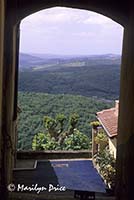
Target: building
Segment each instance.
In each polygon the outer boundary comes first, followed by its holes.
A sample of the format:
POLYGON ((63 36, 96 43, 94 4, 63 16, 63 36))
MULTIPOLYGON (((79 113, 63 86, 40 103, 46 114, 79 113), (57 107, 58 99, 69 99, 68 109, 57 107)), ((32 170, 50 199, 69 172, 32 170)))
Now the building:
POLYGON ((112 154, 113 154, 116 159, 117 142, 117 136, 118 132, 117 134, 118 118, 118 114, 119 102, 117 99, 115 102, 115 107, 109 109, 103 110, 99 112, 96 113, 97 118, 106 134, 108 138, 108 141, 109 149, 111 153, 112 154))

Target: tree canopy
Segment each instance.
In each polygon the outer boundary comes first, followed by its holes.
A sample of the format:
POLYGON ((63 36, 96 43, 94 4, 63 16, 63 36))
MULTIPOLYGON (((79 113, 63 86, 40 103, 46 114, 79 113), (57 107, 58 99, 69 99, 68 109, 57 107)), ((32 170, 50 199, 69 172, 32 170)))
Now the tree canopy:
POLYGON ((77 129, 78 119, 79 121, 79 115, 75 113, 74 113, 70 115, 68 122, 68 127, 67 131, 63 128, 65 128, 64 124, 66 119, 66 124, 67 122, 66 118, 67 119, 64 115, 65 114, 59 114, 54 118, 47 116, 44 117, 44 129, 43 133, 39 133, 34 136, 32 144, 32 149, 35 150, 75 150, 88 149, 90 141, 88 137, 82 133, 77 129))
MULTIPOLYGON (((67 132, 69 128, 71 132, 71 126, 75 126, 71 123, 69 127, 68 125, 70 117, 73 113, 77 113, 79 115, 79 119, 77 125, 77 129, 82 133, 86 135, 91 139, 91 126, 89 126, 89 122, 96 120, 95 113, 101 110, 109 108, 113 105, 112 104, 93 98, 85 97, 81 96, 67 95, 61 94, 63 95, 56 95, 40 93, 19 92, 18 98, 18 104, 21 109, 21 113, 19 114, 18 129, 18 150, 27 150, 32 149, 31 141, 33 140, 34 135, 40 132, 42 133, 44 130, 45 120, 47 121, 47 126, 51 124, 51 126, 55 126, 54 122, 59 121, 57 128, 60 130, 65 129, 67 132), (44 120, 44 116, 48 117, 44 120), (52 118, 54 120, 49 120, 52 118)), ((76 118, 77 121, 77 115, 76 118)))

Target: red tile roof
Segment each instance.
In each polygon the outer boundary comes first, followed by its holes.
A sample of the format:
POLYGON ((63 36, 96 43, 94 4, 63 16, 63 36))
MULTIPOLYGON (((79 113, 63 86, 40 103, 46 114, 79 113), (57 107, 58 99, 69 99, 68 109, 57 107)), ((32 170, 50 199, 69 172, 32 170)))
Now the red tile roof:
POLYGON ((107 133, 109 137, 113 137, 117 136, 117 132, 118 116, 118 111, 116 107, 114 108, 103 110, 101 112, 97 112, 96 114, 98 119, 106 132, 107 133))

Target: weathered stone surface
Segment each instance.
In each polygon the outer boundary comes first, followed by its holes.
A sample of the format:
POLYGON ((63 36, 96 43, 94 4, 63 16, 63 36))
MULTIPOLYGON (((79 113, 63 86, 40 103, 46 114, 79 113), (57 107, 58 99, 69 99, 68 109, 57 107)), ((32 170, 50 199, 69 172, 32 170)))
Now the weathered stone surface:
POLYGON ((117 199, 122 200, 126 200, 131 199, 133 198, 133 194, 134 168, 134 44, 133 46, 134 40, 134 13, 131 9, 129 22, 127 27, 125 27, 124 37, 123 52, 122 60, 121 75, 120 101, 119 118, 118 144, 117 153, 117 189, 116 187, 117 195, 117 199))
POLYGON ((82 151, 82 150, 80 151, 18 151, 17 154, 17 158, 20 159, 64 159, 81 158, 91 158, 92 156, 92 155, 91 151, 86 150, 82 151))
POLYGON ((121 72, 121 88, 120 97, 119 120, 119 128, 117 162, 117 199, 126 200, 132 199, 131 195, 133 192, 133 184, 134 174, 133 170, 134 164, 134 153, 133 149, 134 145, 133 141, 134 139, 134 44, 134 8, 132 4, 132 0, 127 1, 103 0, 74 0, 72 1, 66 0, 13 0, 0 0, 0 182, 2 189, 2 199, 7 200, 7 191, 6 186, 12 179, 12 169, 14 165, 15 147, 16 139, 15 132, 17 103, 16 99, 17 95, 17 84, 18 62, 18 55, 19 51, 18 46, 18 27, 17 23, 26 16, 42 9, 43 9, 55 6, 62 6, 85 9, 97 12, 111 18, 125 27, 122 63, 121 72))

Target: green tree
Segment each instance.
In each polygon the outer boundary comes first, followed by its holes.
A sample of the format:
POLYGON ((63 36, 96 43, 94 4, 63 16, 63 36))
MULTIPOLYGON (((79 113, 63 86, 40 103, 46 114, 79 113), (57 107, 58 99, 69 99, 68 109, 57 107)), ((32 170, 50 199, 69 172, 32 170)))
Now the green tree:
POLYGON ((116 175, 116 161, 114 157, 106 147, 105 149, 102 149, 104 150, 98 152, 94 157, 94 162, 95 160, 96 165, 98 165, 98 168, 100 173, 106 182, 106 183, 110 188, 114 189, 115 185, 116 175))
POLYGON ((65 131, 64 128, 64 123, 66 119, 66 117, 62 114, 58 114, 54 120, 53 118, 46 116, 44 118, 44 126, 46 130, 44 130, 44 133, 39 133, 34 136, 32 144, 32 149, 35 150, 73 150, 88 149, 89 147, 89 142, 90 144, 89 138, 78 130, 76 129, 79 117, 75 112, 74 114, 70 115, 69 120, 69 126, 68 131, 65 131))
POLYGON ((56 117, 56 118, 57 123, 58 121, 59 127, 58 133, 61 134, 62 133, 64 129, 64 125, 66 118, 64 114, 58 114, 56 117))
POLYGON ((44 149, 43 144, 48 142, 47 138, 44 133, 39 133, 35 135, 33 139, 32 145, 32 149, 35 150, 43 150, 44 149))
POLYGON ((70 135, 65 139, 64 144, 64 149, 67 150, 75 150, 88 149, 89 147, 90 142, 89 138, 78 130, 76 129, 74 129, 74 133, 70 135))
POLYGON ((75 127, 76 128, 79 118, 79 115, 75 113, 71 114, 71 115, 69 119, 69 128, 68 132, 69 130, 69 135, 73 134, 74 132, 75 127))
MULTIPOLYGON (((64 113, 67 119, 64 122, 62 134, 66 133, 67 134, 69 127, 68 118, 69 120, 70 113, 78 113, 79 117, 79 122, 78 120, 77 128, 78 130, 86 135, 88 135, 91 140, 91 126, 89 126, 89 121, 93 121, 96 119, 95 114, 97 112, 101 110, 109 108, 113 106, 111 103, 103 102, 103 101, 92 98, 82 96, 78 96, 61 94, 58 95, 41 93, 29 92, 19 92, 18 97, 19 97, 18 101, 19 107, 20 107, 22 111, 19 115, 18 124, 18 149, 21 150, 28 150, 32 149, 31 142, 32 141, 35 134, 40 133, 38 132, 44 133, 44 129, 45 129, 47 133, 48 131, 45 126, 44 120, 44 116, 48 116, 53 118, 53 117, 57 115, 57 113, 64 113)), ((60 125, 59 123, 56 129, 60 130, 60 125)))
POLYGON ((32 145, 32 149, 35 150, 56 150, 57 146, 57 143, 54 137, 52 138, 49 133, 47 134, 41 133, 39 133, 35 135, 33 139, 32 145))
POLYGON ((103 130, 101 130, 97 135, 95 138, 95 141, 97 145, 98 143, 99 151, 103 151, 106 147, 107 145, 108 147, 108 138, 106 134, 106 132, 105 134, 103 130))
POLYGON ((45 116, 44 119, 44 124, 46 129, 50 135, 50 136, 55 138, 56 140, 57 136, 57 129, 56 131, 57 124, 56 120, 48 116, 45 116))

